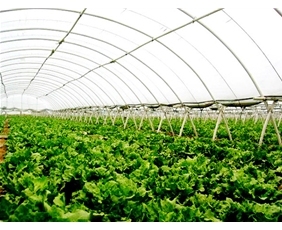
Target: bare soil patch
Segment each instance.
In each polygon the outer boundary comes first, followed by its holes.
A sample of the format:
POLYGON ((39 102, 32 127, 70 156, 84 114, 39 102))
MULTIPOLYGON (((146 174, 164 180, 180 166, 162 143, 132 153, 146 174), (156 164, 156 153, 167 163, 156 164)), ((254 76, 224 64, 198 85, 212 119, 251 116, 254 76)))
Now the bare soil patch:
MULTIPOLYGON (((3 163, 4 161, 4 157, 6 153, 7 148, 6 147, 5 143, 7 138, 8 138, 9 128, 8 120, 5 120, 3 132, 0 135, 0 163, 3 163)), ((0 196, 4 194, 5 192, 5 190, 4 189, 0 187, 0 196)))

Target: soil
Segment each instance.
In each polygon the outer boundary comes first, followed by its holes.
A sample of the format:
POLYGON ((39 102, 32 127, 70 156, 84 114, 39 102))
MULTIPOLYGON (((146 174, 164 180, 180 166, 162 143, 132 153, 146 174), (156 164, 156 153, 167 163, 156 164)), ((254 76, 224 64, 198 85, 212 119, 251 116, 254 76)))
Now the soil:
POLYGON ((4 160, 4 156, 6 152, 6 148, 5 144, 9 131, 9 127, 8 120, 5 120, 4 127, 2 134, 2 136, 0 133, 0 162, 1 164, 4 160))
POLYGON ((4 155, 6 154, 6 150, 5 141, 7 141, 3 138, 0 138, 0 162, 1 164, 4 160, 4 155))
MULTIPOLYGON (((6 153, 7 148, 6 147, 5 143, 8 136, 9 130, 8 120, 6 120, 4 124, 4 128, 3 131, 0 135, 0 163, 3 163, 4 161, 4 157, 6 153)), ((4 194, 5 192, 5 190, 1 188, 0 189, 0 196, 4 194)))

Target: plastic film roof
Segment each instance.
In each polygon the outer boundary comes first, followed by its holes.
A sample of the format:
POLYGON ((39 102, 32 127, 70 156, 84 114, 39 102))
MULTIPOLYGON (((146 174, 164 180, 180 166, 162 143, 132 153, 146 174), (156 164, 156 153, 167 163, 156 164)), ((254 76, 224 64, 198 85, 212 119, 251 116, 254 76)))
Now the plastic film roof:
POLYGON ((60 109, 93 106, 104 106, 154 104, 194 104, 206 102, 242 100, 262 96, 282 96, 282 19, 280 10, 271 8, 259 9, 176 9, 116 9, 97 8, 93 9, 20 8, 0 10, 0 49, 1 107, 10 107, 37 109, 60 109))

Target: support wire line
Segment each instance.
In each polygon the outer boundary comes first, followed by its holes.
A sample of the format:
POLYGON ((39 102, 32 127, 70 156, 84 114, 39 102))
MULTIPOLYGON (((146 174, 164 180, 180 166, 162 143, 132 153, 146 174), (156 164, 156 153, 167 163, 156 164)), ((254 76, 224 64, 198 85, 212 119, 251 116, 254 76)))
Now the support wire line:
POLYGON ((22 94, 24 94, 27 89, 28 89, 32 82, 36 77, 46 62, 57 50, 64 41, 68 35, 69 35, 84 13, 86 9, 86 7, 80 14, 79 16, 71 28, 68 32, 64 37, 64 38, 60 40, 56 48, 52 50, 50 54, 45 60, 40 67, 35 75, 30 81, 28 85, 24 90, 22 94))
MULTIPOLYGON (((64 86, 72 82, 80 79, 84 77, 88 74, 93 71, 93 72, 97 69, 102 68, 100 67, 105 68, 105 66, 116 63, 120 65, 117 61, 127 56, 128 55, 130 55, 135 51, 149 44, 154 41, 156 41, 161 38, 167 35, 180 29, 200 20, 213 14, 217 12, 222 10, 224 8, 220 8, 220 9, 215 10, 206 14, 202 16, 197 18, 193 18, 193 20, 169 31, 158 36, 154 38, 152 38, 148 41, 140 45, 128 52, 110 61, 100 65, 90 70, 76 79, 70 80, 70 81, 65 83, 64 86)), ((145 88, 149 91, 156 101, 157 102, 158 102, 157 98, 154 95, 142 81, 141 80, 141 84, 143 84, 145 88)), ((208 88, 207 88, 205 84, 204 85, 204 86, 209 93, 212 98, 214 97, 210 94, 210 92, 208 88)), ((51 91, 53 92, 63 87, 61 87, 51 91)), ((201 81, 202 83, 204 82, 202 81, 201 81)), ((51 92, 48 94, 49 95, 51 92)))
POLYGON ((8 96, 6 90, 5 83, 4 85, 3 78, 1 73, 0 71, 1 83, 3 85, 5 96, 6 94, 6 98, 8 98, 8 96))

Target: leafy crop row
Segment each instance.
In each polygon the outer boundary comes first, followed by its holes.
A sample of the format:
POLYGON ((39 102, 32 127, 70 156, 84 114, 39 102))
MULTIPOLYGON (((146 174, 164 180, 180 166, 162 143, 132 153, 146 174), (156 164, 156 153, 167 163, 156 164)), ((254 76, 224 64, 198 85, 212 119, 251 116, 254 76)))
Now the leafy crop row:
POLYGON ((216 141, 211 143, 211 137, 215 122, 210 121, 196 123, 199 128, 199 138, 187 137, 190 130, 188 124, 184 131, 185 137, 169 136, 165 132, 155 133, 145 127, 139 131, 132 127, 125 129, 118 123, 114 126, 55 119, 24 116, 12 116, 10 120, 10 131, 7 143, 8 151, 4 163, 0 165, 0 186, 6 190, 6 194, 0 197, 0 220, 7 221, 184 221, 282 221, 282 190, 278 189, 282 181, 282 168, 281 147, 272 143, 276 137, 269 132, 264 144, 260 149, 255 141, 260 136, 261 124, 252 123, 238 124, 230 122, 231 128, 235 141, 229 141, 222 128, 216 141))

